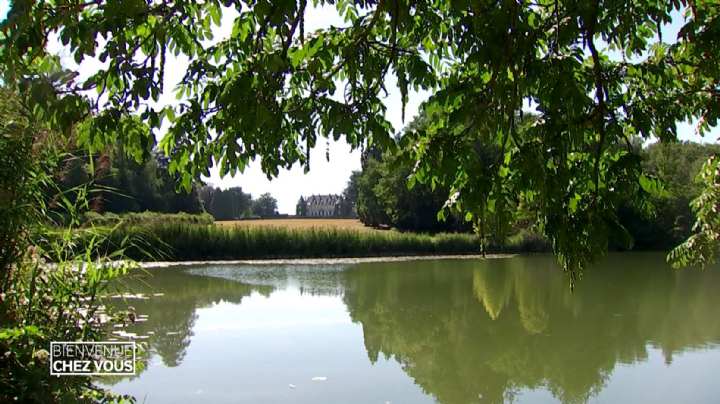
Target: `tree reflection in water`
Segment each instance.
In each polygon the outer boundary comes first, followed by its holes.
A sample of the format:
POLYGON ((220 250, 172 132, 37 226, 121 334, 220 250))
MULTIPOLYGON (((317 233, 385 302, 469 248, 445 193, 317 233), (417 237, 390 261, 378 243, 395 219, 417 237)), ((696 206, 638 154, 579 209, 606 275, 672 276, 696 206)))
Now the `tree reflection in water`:
POLYGON ((616 364, 641 362, 647 358, 649 345, 661 348, 668 363, 674 353, 720 341, 720 322, 718 318, 720 274, 717 270, 699 271, 670 271, 658 255, 626 254, 610 258, 587 273, 574 293, 570 292, 565 275, 557 269, 551 257, 525 257, 480 261, 429 261, 412 264, 384 264, 382 271, 364 265, 347 272, 345 302, 354 321, 362 324, 367 352, 372 362, 380 355, 394 356, 419 386, 443 403, 470 403, 483 396, 483 402, 503 402, 521 389, 545 387, 562 402, 584 402, 601 390, 616 364))
MULTIPOLYGON (((166 367, 175 367, 181 364, 192 338, 197 310, 222 302, 240 304, 243 298, 250 295, 253 291, 269 296, 274 287, 264 285, 249 285, 218 277, 194 275, 192 269, 168 268, 144 272, 138 271, 123 281, 119 288, 142 298, 114 299, 110 303, 121 309, 125 309, 131 306, 139 316, 147 316, 148 320, 129 325, 126 331, 147 337, 148 353, 148 358, 156 354, 166 367)), ((116 382, 125 378, 118 378, 117 380, 106 379, 102 381, 116 382)), ((130 378, 140 377, 140 373, 130 378)))
POLYGON ((478 402, 503 402, 524 389, 545 388, 562 402, 584 402, 601 391, 617 364, 629 364, 647 360, 649 346, 661 349, 668 364, 676 353, 720 342, 720 323, 716 311, 720 304, 720 270, 671 271, 657 254, 625 254, 612 256, 588 272, 572 294, 565 276, 548 256, 535 256, 485 260, 447 260, 358 264, 349 266, 209 266, 186 270, 172 269, 160 271, 129 288, 146 293, 165 293, 161 297, 129 302, 141 314, 149 315, 149 321, 135 325, 132 331, 144 335, 154 330, 148 344, 167 366, 179 366, 191 339, 196 310, 221 301, 237 303, 254 291, 270 296, 275 289, 293 289, 302 294, 340 296, 352 320, 361 326, 369 362, 375 363, 380 356, 397 359, 409 377, 428 394, 445 404, 478 402))

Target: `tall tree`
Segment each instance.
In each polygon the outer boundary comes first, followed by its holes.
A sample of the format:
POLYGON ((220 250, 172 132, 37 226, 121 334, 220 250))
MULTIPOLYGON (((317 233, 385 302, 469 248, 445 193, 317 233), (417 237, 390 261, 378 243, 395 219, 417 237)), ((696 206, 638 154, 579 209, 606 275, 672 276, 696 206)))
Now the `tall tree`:
POLYGON ((296 215, 302 217, 307 216, 307 203, 303 197, 301 196, 298 201, 297 205, 296 206, 296 215))
POLYGON ((695 216, 688 203, 701 193, 701 184, 695 181, 695 177, 708 157, 720 151, 720 146, 687 142, 677 143, 653 143, 644 148, 639 147, 643 167, 646 172, 658 178, 663 185, 663 192, 651 199, 651 204, 632 206, 624 203, 620 205, 618 214, 619 220, 632 236, 635 249, 668 250, 690 236, 695 216))
POLYGON ((431 126, 417 134, 414 176, 417 180, 449 187, 448 206, 461 211, 481 227, 486 217, 502 214, 507 196, 518 195, 537 202, 538 218, 561 264, 574 276, 593 259, 604 252, 617 224, 616 206, 630 194, 644 198, 657 187, 643 174, 637 154, 617 148, 631 133, 667 141, 677 139, 677 121, 698 118, 701 133, 716 125, 720 112, 720 17, 716 0, 556 0, 481 2, 426 0, 407 2, 396 0, 318 2, 335 6, 346 21, 346 26, 304 32, 307 0, 279 2, 257 1, 154 2, 101 0, 88 2, 13 2, 0 37, 0 67, 3 81, 20 90, 50 125, 63 129, 76 117, 89 116, 80 140, 90 145, 123 141, 126 146, 140 150, 153 138, 129 113, 133 112, 156 131, 166 117, 171 121, 161 144, 171 158, 170 169, 181 174, 186 188, 217 163, 222 175, 244 169, 257 156, 266 175, 273 176, 296 163, 309 167, 309 150, 320 136, 345 138, 354 148, 366 143, 388 149, 394 147, 381 95, 391 74, 405 105, 411 89, 423 88, 434 91, 423 109, 435 117, 431 126), (75 72, 51 76, 37 60, 47 54, 47 39, 56 33, 77 63, 94 55, 105 63, 97 73, 80 79, 75 72), (191 62, 176 91, 181 100, 176 107, 153 107, 163 91, 168 52, 186 55, 191 62), (497 160, 488 163, 464 152, 473 149, 478 138, 500 149, 497 160), (212 41, 212 28, 230 8, 237 14, 229 37, 212 41), (514 117, 529 103, 539 113, 536 123, 519 132, 514 117), (663 38, 662 27, 674 19, 682 25, 676 38, 663 38), (99 91, 95 111, 87 111, 83 98, 89 89, 99 91), (475 176, 478 164, 489 164, 488 176, 475 176))
POLYGON ((391 221, 386 212, 383 204, 377 196, 374 190, 375 185, 379 182, 383 174, 380 162, 374 159, 368 159, 364 165, 362 174, 358 179, 357 188, 358 186, 357 211, 358 217, 365 225, 376 227, 383 225, 390 225, 391 221))
POLYGON ((340 216, 347 217, 356 217, 357 215, 358 182, 361 175, 361 171, 353 171, 343 192, 340 208, 340 216))
POLYGON ((252 196, 243 192, 241 187, 232 187, 224 190, 210 186, 204 186, 199 193, 205 209, 210 214, 217 220, 232 220, 239 219, 245 216, 249 216, 252 205, 252 196))
POLYGON ((408 179, 412 170, 412 165, 398 154, 390 153, 385 153, 378 159, 369 156, 362 172, 358 173, 356 182, 359 217, 363 223, 373 226, 384 224, 401 230, 427 232, 470 230, 471 226, 460 218, 454 213, 448 214, 445 219, 440 219, 437 214, 443 209, 447 196, 447 189, 439 187, 433 190, 429 184, 416 183, 410 190, 408 186, 408 179))
POLYGON ((277 208, 277 200, 269 193, 264 193, 258 198, 252 202, 252 211, 254 215, 262 217, 270 217, 278 215, 277 208))

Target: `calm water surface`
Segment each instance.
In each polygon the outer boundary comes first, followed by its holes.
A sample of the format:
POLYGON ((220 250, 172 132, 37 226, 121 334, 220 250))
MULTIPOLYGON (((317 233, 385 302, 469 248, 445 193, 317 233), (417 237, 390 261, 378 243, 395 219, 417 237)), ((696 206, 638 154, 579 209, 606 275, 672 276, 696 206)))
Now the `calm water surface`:
POLYGON ((112 381, 113 391, 135 395, 139 402, 158 403, 196 402, 219 403, 420 403, 567 402, 616 403, 621 402, 720 403, 720 273, 719 269, 672 271, 658 254, 617 254, 588 271, 572 294, 566 278, 548 255, 485 260, 445 260, 322 266, 203 266, 154 270, 126 283, 133 292, 143 292, 151 298, 116 301, 119 306, 131 305, 149 320, 131 326, 127 331, 148 336, 149 358, 146 368, 135 377, 112 381))

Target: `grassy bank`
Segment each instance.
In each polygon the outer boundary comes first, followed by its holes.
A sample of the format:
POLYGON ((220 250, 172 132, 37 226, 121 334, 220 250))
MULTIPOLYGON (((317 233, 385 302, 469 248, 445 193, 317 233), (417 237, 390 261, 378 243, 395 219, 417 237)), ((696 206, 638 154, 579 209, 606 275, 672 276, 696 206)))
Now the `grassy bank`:
MULTIPOLYGON (((141 261, 162 260, 219 260, 242 259, 294 258, 351 257, 457 254, 477 254, 481 252, 478 237, 472 234, 445 233, 432 235, 389 231, 362 231, 351 229, 323 228, 310 228, 302 229, 275 227, 228 227, 212 225, 194 225, 182 223, 141 225, 115 228, 110 238, 114 244, 127 239, 134 240, 135 246, 124 251, 127 256, 141 261)), ((491 248, 492 252, 514 252, 539 250, 524 238, 508 246, 491 248)))

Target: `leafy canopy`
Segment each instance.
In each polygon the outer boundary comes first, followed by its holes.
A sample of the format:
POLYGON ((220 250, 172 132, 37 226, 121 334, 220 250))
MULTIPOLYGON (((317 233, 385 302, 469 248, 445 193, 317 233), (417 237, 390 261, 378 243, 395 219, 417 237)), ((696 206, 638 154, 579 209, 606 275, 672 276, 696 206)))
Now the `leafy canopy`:
POLYGON ((171 169, 183 175, 185 187, 216 163, 222 175, 242 170, 252 158, 260 157, 264 172, 271 177, 296 162, 309 167, 309 152, 319 135, 345 139, 356 148, 368 143, 384 149, 395 147, 381 98, 394 80, 405 104, 411 89, 431 89, 433 94, 423 107, 434 121, 414 138, 415 180, 451 188, 448 208, 460 209, 479 227, 487 215, 495 215, 507 198, 521 198, 537 207, 538 216, 563 266, 575 274, 602 251, 618 229, 614 206, 624 192, 642 195, 659 190, 657 184, 641 172, 638 156, 622 145, 630 136, 655 137, 667 142, 676 139, 676 121, 698 119, 700 133, 716 125, 720 110, 720 8, 715 0, 477 0, 445 1, 359 0, 315 1, 313 5, 334 5, 348 24, 305 33, 304 17, 311 10, 306 0, 259 1, 113 0, 31 1, 14 1, 0 36, 0 64, 4 81, 32 97, 38 113, 58 127, 92 116, 83 126, 82 140, 88 144, 121 141, 130 147, 149 142, 150 133, 138 125, 138 118, 156 132, 166 118, 170 125, 160 144, 171 158, 171 169), (47 75, 47 37, 55 32, 77 62, 94 56, 104 63, 96 74, 81 80, 75 72, 47 75), (162 92, 168 54, 187 56, 192 61, 175 91, 180 101, 176 108, 155 106, 162 92), (680 10, 685 17, 677 38, 662 38, 661 28, 680 10), (214 27, 230 12, 234 16, 230 37, 211 41, 214 27), (515 123, 524 106, 533 107, 538 119, 523 129, 515 123), (477 146, 494 143, 497 156, 477 146), (97 90, 89 105, 84 100, 91 89, 97 90))

